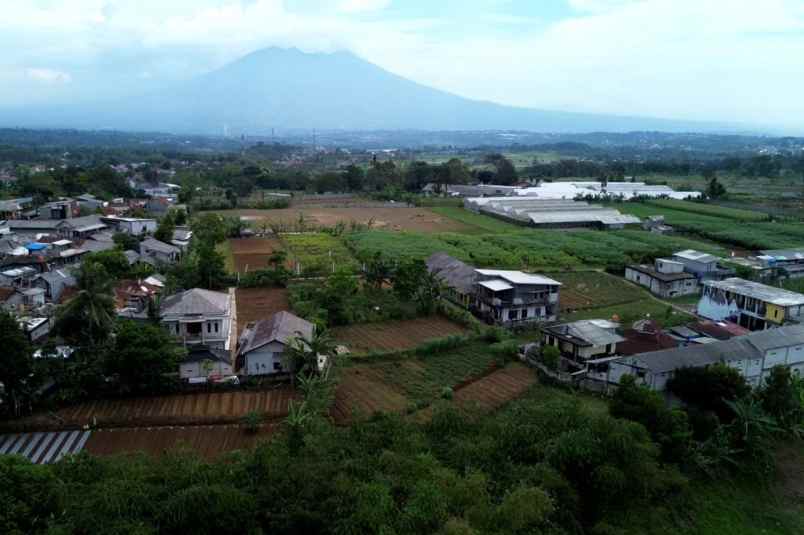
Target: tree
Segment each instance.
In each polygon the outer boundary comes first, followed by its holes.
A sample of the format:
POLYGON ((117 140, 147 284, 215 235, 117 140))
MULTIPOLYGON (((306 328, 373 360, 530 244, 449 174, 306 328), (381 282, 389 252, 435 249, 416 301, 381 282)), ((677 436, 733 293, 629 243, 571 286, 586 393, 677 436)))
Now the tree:
POLYGON ((424 261, 419 258, 414 260, 405 260, 398 266, 392 275, 392 282, 394 291, 401 299, 408 300, 413 299, 417 292, 422 287, 422 282, 427 275, 428 271, 427 267, 424 261))
POLYGON ((620 379, 620 384, 609 404, 609 410, 612 416, 628 419, 644 425, 655 441, 661 446, 663 458, 669 462, 678 462, 683 461, 687 453, 692 435, 686 413, 678 409, 669 409, 661 395, 645 386, 637 384, 634 377, 630 375, 625 375, 620 379))
POLYGON ((496 170, 496 173, 494 179, 497 184, 502 185, 510 185, 516 182, 518 178, 516 170, 512 162, 501 154, 497 153, 497 154, 486 155, 485 162, 494 166, 496 170))
POLYGON ((178 365, 186 352, 177 344, 175 339, 161 326, 147 323, 137 323, 130 321, 120 321, 117 327, 114 343, 105 356, 105 369, 107 374, 116 377, 123 392, 142 394, 152 394, 164 391, 173 381, 168 375, 176 372, 178 365))
POLYGON ((77 295, 62 308, 57 317, 56 329, 62 336, 78 345, 84 345, 88 342, 90 346, 94 346, 108 337, 111 332, 114 322, 115 312, 113 292, 113 280, 103 265, 96 262, 83 262, 77 276, 77 295))
POLYGON ((758 392, 758 397, 765 412, 775 418, 782 427, 791 431, 804 422, 804 406, 799 396, 796 380, 788 367, 782 366, 775 366, 771 371, 769 376, 758 392))
POLYGON ((174 210, 170 210, 162 217, 154 234, 154 238, 160 241, 168 244, 172 242, 175 228, 175 217, 174 210))
POLYGON ((366 282, 373 286, 377 289, 381 289, 384 284, 390 280, 392 272, 392 268, 388 261, 383 258, 381 252, 376 252, 373 258, 366 263, 365 274, 366 282))
POLYGON ((123 251, 131 250, 135 251, 139 251, 139 245, 140 241, 137 237, 126 233, 118 232, 113 235, 113 240, 117 248, 123 251))
POLYGON ((733 416, 733 412, 724 401, 734 401, 749 395, 750 388, 745 379, 738 370, 719 363, 710 366, 682 368, 676 371, 674 376, 667 382, 667 388, 685 402, 703 411, 710 411, 717 415, 721 422, 728 423, 733 416))
POLYGON ((331 359, 335 351, 335 343, 326 330, 322 329, 316 329, 310 339, 306 339, 300 332, 295 333, 295 337, 291 341, 285 351, 284 356, 286 365, 294 376, 305 377, 316 375, 319 373, 318 356, 321 355, 331 359))
POLYGON ((714 199, 720 198, 726 195, 727 192, 725 187, 718 181, 716 177, 712 177, 708 184, 706 192, 707 197, 714 199))
POLYGON ((365 177, 365 173, 361 167, 351 164, 342 172, 346 186, 349 191, 360 191, 363 189, 365 177))
POLYGON ((4 385, 0 389, 0 397, 3 406, 15 416, 19 415, 23 404, 30 400, 31 390, 30 379, 33 369, 33 363, 32 351, 24 332, 14 317, 8 312, 0 310, 0 359, 0 382, 4 385))
POLYGON ((92 262, 97 263, 103 266, 108 274, 113 278, 118 279, 123 277, 130 271, 130 267, 128 261, 123 252, 117 249, 102 251, 91 253, 83 260, 83 263, 92 262))
POLYGON ((221 215, 207 212, 195 218, 191 225, 194 241, 214 245, 223 242, 227 236, 227 225, 225 220, 221 215))
POLYGON ((553 370, 558 370, 560 361, 560 351, 557 347, 550 345, 542 347, 539 357, 539 361, 550 369, 553 370))

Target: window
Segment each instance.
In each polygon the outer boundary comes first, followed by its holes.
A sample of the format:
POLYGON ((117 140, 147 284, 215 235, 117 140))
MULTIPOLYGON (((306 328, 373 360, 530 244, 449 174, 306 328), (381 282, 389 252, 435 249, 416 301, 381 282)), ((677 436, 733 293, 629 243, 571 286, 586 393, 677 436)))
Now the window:
POLYGON ((215 322, 214 325, 214 329, 215 333, 218 333, 219 331, 219 322, 215 322))
POLYGON ((274 371, 282 371, 282 363, 280 362, 275 362, 274 361, 273 366, 274 371))
POLYGON ((207 333, 211 333, 212 328, 212 324, 211 323, 207 323, 207 333))

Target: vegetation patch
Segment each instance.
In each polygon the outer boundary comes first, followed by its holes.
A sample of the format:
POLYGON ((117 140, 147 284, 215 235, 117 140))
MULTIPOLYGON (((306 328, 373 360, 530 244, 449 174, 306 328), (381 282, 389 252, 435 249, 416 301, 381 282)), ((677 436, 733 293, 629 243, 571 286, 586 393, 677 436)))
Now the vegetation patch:
POLYGON ((336 341, 347 346, 353 354, 364 354, 374 352, 386 352, 412 349, 423 342, 466 333, 467 329, 440 316, 433 316, 407 320, 402 320, 354 325, 332 329, 331 334, 336 341))
POLYGON ((290 259, 294 273, 300 273, 305 276, 323 276, 331 273, 336 269, 346 269, 354 272, 358 270, 359 266, 348 250, 338 238, 328 233, 312 233, 282 234, 281 239, 290 254, 290 259))

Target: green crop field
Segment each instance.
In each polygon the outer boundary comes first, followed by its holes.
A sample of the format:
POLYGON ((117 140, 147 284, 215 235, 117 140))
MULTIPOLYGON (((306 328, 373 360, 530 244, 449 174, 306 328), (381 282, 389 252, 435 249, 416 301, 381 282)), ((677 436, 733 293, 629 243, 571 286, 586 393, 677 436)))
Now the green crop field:
POLYGON ((499 219, 467 210, 460 206, 440 206, 431 208, 431 211, 465 224, 476 228, 477 232, 484 233, 508 232, 522 230, 521 226, 503 221, 499 219))
POLYGON ((407 232, 368 231, 353 233, 346 237, 347 244, 357 258, 368 259, 378 253, 392 260, 425 259, 434 252, 444 252, 479 267, 537 270, 588 269, 598 267, 623 268, 627 263, 650 261, 655 257, 668 255, 675 251, 692 248, 718 255, 725 253, 722 249, 696 240, 680 237, 659 235, 639 230, 628 230, 608 232, 585 230, 562 232, 543 230, 524 229, 506 233, 474 235, 447 233, 424 234, 407 232))
POLYGON ((645 291, 621 278, 604 272, 595 271, 553 272, 548 272, 543 274, 562 283, 560 294, 560 303, 562 311, 609 307, 644 300, 647 296, 645 291))
POLYGON ((614 205, 622 212, 644 218, 651 215, 664 215, 666 223, 673 226, 678 230, 698 235, 704 238, 728 245, 736 246, 754 250, 765 249, 800 247, 804 246, 804 223, 755 220, 746 221, 735 219, 736 213, 741 213, 746 211, 712 206, 711 215, 690 211, 689 205, 696 203, 686 203, 681 210, 658 204, 653 200, 651 203, 618 203, 614 205), (729 215, 723 216, 725 209, 729 215))
POLYGON ((644 204, 661 208, 668 208, 674 210, 681 211, 742 221, 748 221, 753 222, 770 220, 768 214, 761 212, 750 210, 745 210, 695 202, 678 200, 662 199, 644 201, 644 204))
POLYGON ((281 240, 288 251, 295 271, 297 264, 303 274, 309 276, 319 276, 331 273, 334 265, 336 269, 344 268, 356 271, 359 267, 357 262, 339 239, 328 234, 322 233, 302 233, 298 234, 281 234, 281 240))

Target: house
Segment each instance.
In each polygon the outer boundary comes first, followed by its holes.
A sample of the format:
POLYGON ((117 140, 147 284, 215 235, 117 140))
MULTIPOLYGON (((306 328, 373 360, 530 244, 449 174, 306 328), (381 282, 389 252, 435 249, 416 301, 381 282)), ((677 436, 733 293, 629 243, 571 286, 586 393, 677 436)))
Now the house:
POLYGON ((173 245, 180 248, 182 251, 186 251, 189 246, 193 233, 188 227, 184 226, 179 226, 174 229, 173 236, 171 243, 173 245))
POLYGON ((30 343, 36 343, 44 339, 50 333, 50 322, 49 318, 39 317, 24 317, 17 320, 24 332, 30 343))
POLYGON ((293 371, 283 362, 283 356, 287 348, 298 338, 308 342, 312 339, 315 328, 313 324, 286 311, 282 311, 275 314, 270 318, 249 324, 242 334, 238 342, 237 361, 237 369, 248 375, 266 375, 293 371))
POLYGON ((162 242, 153 238, 147 238, 140 243, 140 254, 141 260, 148 258, 158 263, 165 264, 175 264, 179 259, 182 251, 176 246, 162 242))
POLYGON ((162 302, 160 310, 160 323, 186 346, 202 345, 215 349, 231 351, 235 327, 233 316, 235 309, 235 295, 233 290, 228 293, 218 292, 195 288, 165 298, 162 302))
POLYGON ((157 228, 157 220, 148 218, 140 218, 111 216, 109 217, 103 217, 102 221, 114 227, 119 232, 136 236, 153 233, 157 228))
POLYGON ((37 275, 33 281, 33 285, 44 290, 46 299, 52 302, 59 302, 66 289, 74 287, 77 285, 75 277, 65 270, 58 269, 37 275))
POLYGON ((99 209, 101 209, 108 205, 107 202, 102 200, 91 194, 87 193, 77 196, 76 201, 78 202, 79 206, 85 209, 93 212, 99 209))
POLYGON ((182 379, 225 377, 233 374, 231 356, 230 352, 201 345, 189 348, 187 356, 182 361, 179 366, 179 376, 182 379))
POLYGON ((776 270, 779 275, 790 278, 795 278, 804 277, 804 247, 797 249, 775 250, 763 250, 758 258, 776 270))
POLYGON ((49 202, 40 207, 38 211, 39 218, 43 220, 63 220, 72 218, 80 215, 80 208, 78 202, 72 199, 62 198, 60 200, 49 202))
POLYGON ((751 331, 735 323, 727 321, 716 321, 702 320, 687 325, 689 328, 711 338, 719 340, 727 340, 739 336, 749 335, 751 331))
POLYGON ((667 234, 674 231, 673 227, 670 226, 665 223, 665 219, 663 215, 652 215, 643 220, 642 225, 643 229, 658 234, 667 234))
POLYGON ((610 364, 607 381, 618 384, 623 374, 634 375, 643 384, 654 390, 665 391, 667 383, 677 370, 687 367, 701 367, 721 363, 738 370, 750 385, 756 387, 761 385, 775 366, 787 366, 795 375, 804 376, 804 325, 792 325, 775 329, 751 333, 747 335, 700 345, 696 344, 660 351, 639 354, 618 359, 610 364))
POLYGON ((97 215, 91 215, 87 216, 77 217, 67 221, 68 233, 64 236, 70 238, 84 239, 104 229, 108 228, 106 224, 102 221, 101 217, 97 215))
POLYGON ((635 322, 631 328, 623 330, 622 334, 624 341, 617 344, 617 351, 619 355, 626 356, 678 347, 679 343, 676 338, 663 331, 659 325, 654 321, 650 319, 644 319, 635 322))
POLYGON ((804 312, 804 295, 760 283, 737 278, 729 278, 722 281, 712 280, 703 280, 703 291, 698 306, 698 315, 715 321, 730 320, 750 330, 762 330, 800 321, 804 312))
POLYGON ((570 366, 577 369, 585 369, 588 362, 613 356, 617 354, 617 344, 626 340, 615 332, 619 324, 604 320, 580 320, 574 322, 542 327, 542 338, 543 346, 551 346, 556 347, 564 358, 571 362, 570 366))
POLYGON ((553 321, 557 318, 560 283, 544 276, 509 270, 476 269, 444 253, 435 253, 425 261, 429 271, 437 276, 447 288, 447 298, 489 322, 504 326, 511 326, 544 321, 553 321))
POLYGON ((21 237, 36 239, 42 235, 49 235, 71 237, 69 233, 69 224, 64 220, 46 220, 36 219, 28 220, 19 219, 8 221, 8 226, 12 232, 21 237))
POLYGON ((15 201, 11 200, 4 200, 0 202, 0 220, 13 219, 17 219, 21 217, 23 210, 22 206, 15 201))
POLYGON ((696 276, 684 271, 685 264, 671 260, 659 258, 655 260, 654 266, 644 264, 627 266, 625 270, 625 278, 642 286, 648 288, 651 293, 660 297, 669 298, 698 293, 698 284, 696 276))
POLYGON ((720 259, 710 254, 704 253, 690 249, 673 253, 671 260, 684 264, 684 271, 694 275, 700 280, 720 280, 735 275, 735 270, 724 268, 719 265, 720 259))
POLYGON ((149 308, 155 304, 155 300, 162 290, 164 285, 159 285, 153 284, 146 279, 145 281, 139 280, 121 280, 114 289, 117 315, 122 318, 137 320, 144 320, 149 318, 149 308))
POLYGON ((131 250, 127 250, 123 252, 123 253, 127 260, 129 265, 132 266, 140 261, 140 255, 138 252, 131 250))

